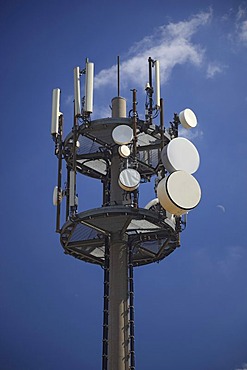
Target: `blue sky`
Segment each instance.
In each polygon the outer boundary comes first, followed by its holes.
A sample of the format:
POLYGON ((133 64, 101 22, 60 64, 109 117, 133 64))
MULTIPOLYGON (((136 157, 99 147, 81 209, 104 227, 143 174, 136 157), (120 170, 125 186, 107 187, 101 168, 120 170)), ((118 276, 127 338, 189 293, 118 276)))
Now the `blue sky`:
MULTIPOLYGON (((65 133, 72 128, 73 68, 78 65, 84 67, 86 56, 95 63, 94 119, 108 116, 111 100, 116 94, 116 58, 120 54, 121 66, 121 93, 127 100, 127 106, 131 108, 131 89, 138 89, 138 110, 140 117, 144 111, 144 86, 147 79, 147 60, 149 56, 160 60, 161 80, 161 94, 165 103, 165 126, 172 119, 173 113, 189 107, 197 113, 199 124, 188 136, 200 152, 201 164, 196 176, 202 188, 202 199, 198 207, 189 214, 187 230, 181 235, 182 246, 161 263, 135 269, 136 369, 199 370, 247 370, 247 261, 246 214, 247 103, 246 76, 247 54, 247 3, 243 1, 127 1, 119 3, 110 1, 30 1, 18 2, 13 0, 1 4, 0 18, 1 144, 1 206, 0 211, 2 228, 0 284, 1 296, 0 317, 1 325, 0 362, 2 370, 75 370, 79 369, 98 370, 101 366, 103 272, 101 268, 84 263, 64 255, 55 231, 55 210, 52 204, 52 193, 56 180, 57 163, 54 154, 54 146, 50 137, 51 97, 52 88, 60 87, 62 91, 61 109, 65 118, 65 133)), ((79 181, 83 194, 79 202, 80 211, 101 206, 101 189, 96 180, 83 178, 79 181)), ((143 204, 153 198, 152 187, 142 189, 141 200, 143 204)), ((188 134, 180 130, 180 136, 188 134)))

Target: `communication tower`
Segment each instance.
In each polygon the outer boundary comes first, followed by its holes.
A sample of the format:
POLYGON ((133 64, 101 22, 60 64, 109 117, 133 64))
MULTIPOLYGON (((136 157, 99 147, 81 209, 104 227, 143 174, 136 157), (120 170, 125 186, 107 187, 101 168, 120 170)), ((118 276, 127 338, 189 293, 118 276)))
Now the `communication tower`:
POLYGON ((180 246, 180 234, 186 226, 187 213, 198 205, 201 197, 200 187, 193 174, 198 169, 200 160, 197 149, 188 139, 178 136, 180 124, 188 130, 197 126, 197 119, 193 111, 187 108, 175 114, 168 128, 164 128, 164 115, 163 100, 160 96, 160 62, 149 57, 148 62, 149 77, 146 87, 145 119, 140 119, 137 110, 137 89, 132 90, 132 106, 127 116, 126 109, 126 100, 120 96, 119 59, 117 64, 118 68, 118 96, 112 99, 112 117, 90 120, 93 109, 93 92, 94 64, 87 59, 84 69, 74 68, 74 118, 72 130, 64 139, 63 134, 63 115, 60 111, 60 89, 53 89, 51 133, 55 143, 55 154, 58 159, 57 183, 53 193, 53 202, 56 207, 56 232, 60 234, 60 241, 65 253, 83 261, 103 266, 104 272, 103 341, 102 356, 102 370, 135 370, 134 314, 134 286, 133 269, 137 266, 141 266, 164 259, 180 246), (78 202, 81 190, 77 185, 77 177, 83 175, 100 180, 102 187, 102 203, 100 207, 80 212, 78 202), (140 184, 148 183, 154 177, 154 193, 145 207, 139 207, 140 184), (66 184, 62 188, 62 163, 66 165, 66 184), (81 100, 81 78, 85 77, 84 96, 81 100), (62 203, 64 198, 65 222, 61 225, 62 203), (159 116, 159 124, 153 123, 159 116))

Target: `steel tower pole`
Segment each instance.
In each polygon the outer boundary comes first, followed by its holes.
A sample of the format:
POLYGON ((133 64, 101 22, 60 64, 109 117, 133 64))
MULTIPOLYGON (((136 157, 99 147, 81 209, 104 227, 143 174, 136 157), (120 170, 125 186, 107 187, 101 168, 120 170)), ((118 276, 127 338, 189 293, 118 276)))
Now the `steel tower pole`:
MULTIPOLYGON (((129 370, 129 341, 128 312, 128 250, 127 241, 123 240, 123 236, 120 229, 111 235, 110 242, 110 257, 109 280, 109 356, 108 358, 109 370, 129 370)), ((112 156, 111 169, 111 192, 110 199, 111 205, 122 205, 124 202, 123 195, 124 193, 118 184, 118 181, 120 169, 120 160, 117 149, 116 147, 112 156)), ((127 116, 126 115, 125 109, 122 109, 122 98, 114 98, 114 103, 112 115, 114 118, 127 116)))
POLYGON ((109 296, 109 370, 129 370, 129 353, 128 336, 129 332, 128 327, 128 274, 127 251, 126 243, 120 240, 119 235, 113 235, 110 245, 110 273, 109 296))

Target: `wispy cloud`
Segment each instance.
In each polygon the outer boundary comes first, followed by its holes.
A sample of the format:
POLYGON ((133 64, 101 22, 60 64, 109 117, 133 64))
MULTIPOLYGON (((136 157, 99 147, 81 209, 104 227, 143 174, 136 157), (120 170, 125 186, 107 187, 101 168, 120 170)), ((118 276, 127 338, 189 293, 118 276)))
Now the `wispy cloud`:
POLYGON ((180 127, 179 130, 179 136, 184 137, 190 140, 202 139, 203 137, 203 131, 201 129, 195 128, 192 130, 188 130, 182 127, 180 127))
POLYGON ((239 4, 238 10, 236 16, 236 20, 239 21, 243 19, 245 16, 246 18, 246 9, 242 3, 240 6, 239 4))
POLYGON ((217 261, 217 263, 219 270, 224 276, 229 278, 236 272, 243 257, 246 253, 243 247, 237 246, 232 247, 228 247, 227 246, 225 255, 223 256, 221 260, 217 261))
POLYGON ((237 370, 247 370, 247 363, 244 363, 241 368, 234 369, 237 370))
POLYGON ((221 18, 222 21, 227 21, 231 18, 233 13, 234 13, 234 9, 233 8, 229 8, 231 9, 227 9, 229 10, 224 14, 223 15, 221 18))
POLYGON ((112 113, 111 110, 110 105, 108 106, 95 106, 94 109, 93 115, 93 119, 104 118, 106 118, 111 117, 112 113))
POLYGON ((243 43, 247 45, 247 20, 246 20, 242 22, 241 22, 240 26, 238 28, 238 34, 239 40, 243 43))
POLYGON ((242 4, 243 5, 240 5, 236 14, 236 18, 235 33, 238 41, 247 46, 247 11, 246 7, 242 4))
MULTIPOLYGON (((246 258, 246 251, 245 247, 241 246, 224 246, 221 250, 220 256, 214 254, 214 251, 206 248, 200 248, 196 251, 194 256, 196 260, 195 266, 201 271, 199 272, 208 275, 210 274, 212 278, 220 277, 226 280, 230 280, 235 275, 243 268, 244 262, 246 258)), ((243 368, 234 370, 247 370, 244 366, 243 368)), ((216 249, 218 249, 220 245, 215 245, 216 249)))
POLYGON ((227 24, 228 24, 229 28, 227 32, 227 37, 231 44, 232 51, 236 51, 236 47, 243 46, 247 46, 247 10, 246 1, 245 1, 240 5, 239 4, 238 8, 234 7, 230 8, 226 14, 225 13, 221 19, 221 20, 227 24))
MULTIPOLYGON (((166 82, 169 78, 174 67, 179 64, 189 63, 199 67, 202 63, 205 51, 200 45, 192 43, 192 37, 197 32, 199 28, 209 23, 212 17, 212 12, 211 8, 208 12, 204 12, 194 15, 191 19, 176 23, 170 23, 157 28, 152 35, 146 36, 140 41, 134 44, 130 49, 127 55, 127 59, 121 63, 121 70, 124 77, 123 83, 127 85, 131 82, 135 86, 139 86, 145 82, 147 78, 147 67, 146 62, 149 56, 159 60, 162 67, 160 71, 161 77, 161 83, 166 82)), ((107 85, 115 86, 116 82, 116 65, 99 72, 95 77, 95 88, 98 89, 107 85)))
POLYGON ((226 66, 221 64, 217 62, 212 62, 210 63, 209 64, 207 70, 207 78, 211 78, 211 79, 215 77, 215 75, 221 73, 225 70, 226 66))
POLYGON ((69 95, 66 97, 65 104, 67 105, 71 105, 74 99, 73 95, 69 95))

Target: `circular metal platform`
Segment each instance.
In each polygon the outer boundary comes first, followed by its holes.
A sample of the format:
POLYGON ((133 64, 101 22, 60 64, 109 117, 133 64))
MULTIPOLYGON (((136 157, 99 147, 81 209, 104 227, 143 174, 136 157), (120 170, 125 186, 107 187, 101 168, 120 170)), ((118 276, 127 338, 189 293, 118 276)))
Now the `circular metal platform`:
POLYGON ((133 255, 133 266, 139 266, 162 260, 175 250, 179 245, 179 234, 175 229, 175 225, 170 222, 168 218, 165 218, 158 212, 141 208, 135 208, 127 206, 110 206, 108 207, 102 207, 79 213, 76 218, 64 224, 61 231, 61 243, 66 253, 81 260, 95 264, 104 265, 105 255, 105 244, 107 238, 111 242, 111 238, 118 234, 120 239, 124 241, 127 245, 132 245, 133 255))
MULTIPOLYGON (((133 122, 131 118, 102 118, 86 123, 80 124, 78 131, 78 142, 79 146, 76 151, 76 170, 80 173, 87 176, 99 179, 104 179, 107 175, 112 155, 111 150, 116 144, 111 136, 114 129, 122 125, 132 128, 133 122)), ((138 170, 143 178, 155 175, 158 165, 163 166, 160 161, 161 149, 161 136, 158 127, 154 125, 146 126, 144 121, 138 119, 137 126, 137 152, 138 170)), ((71 168, 73 160, 73 132, 70 132, 65 139, 64 144, 64 157, 71 168)), ((170 141, 169 136, 165 132, 165 145, 170 141)))

